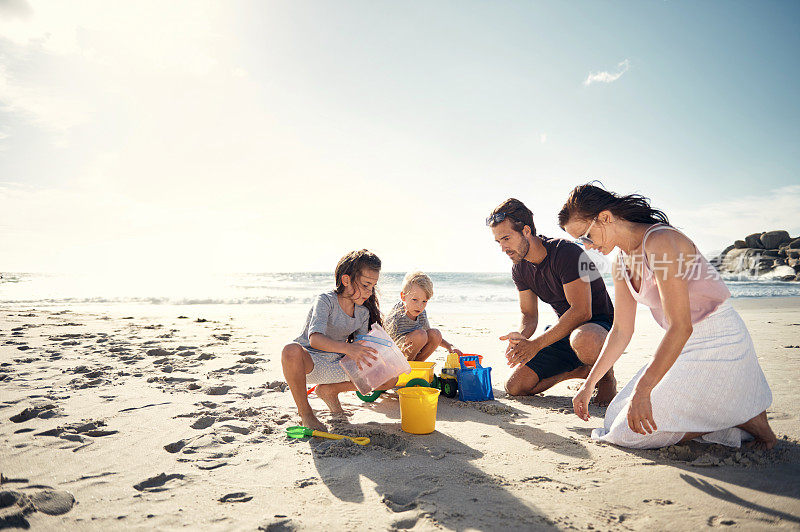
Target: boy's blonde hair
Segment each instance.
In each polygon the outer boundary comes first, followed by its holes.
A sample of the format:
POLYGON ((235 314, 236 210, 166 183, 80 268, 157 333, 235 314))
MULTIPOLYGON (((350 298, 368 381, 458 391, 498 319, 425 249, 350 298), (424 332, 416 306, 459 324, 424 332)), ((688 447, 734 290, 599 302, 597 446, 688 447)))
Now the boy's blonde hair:
POLYGON ((412 285, 415 285, 422 289, 428 299, 432 298, 433 294, 433 283, 429 276, 420 271, 408 272, 404 277, 401 290, 403 293, 407 293, 410 289, 412 285))

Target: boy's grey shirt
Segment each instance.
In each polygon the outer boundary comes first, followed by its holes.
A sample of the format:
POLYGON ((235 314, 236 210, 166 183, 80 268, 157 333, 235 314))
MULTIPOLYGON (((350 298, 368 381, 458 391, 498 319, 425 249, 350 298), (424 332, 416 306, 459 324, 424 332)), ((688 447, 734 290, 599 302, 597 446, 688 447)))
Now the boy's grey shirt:
POLYGON ((388 314, 385 319, 385 329, 390 336, 397 342, 399 338, 417 329, 428 330, 431 328, 425 310, 422 311, 415 321, 407 316, 403 302, 399 301, 388 314))
POLYGON ((362 305, 355 305, 353 318, 347 315, 341 307, 335 292, 331 291, 317 296, 308 314, 303 332, 294 340, 307 349, 312 350, 309 339, 311 334, 320 333, 335 341, 346 342, 352 333, 361 334, 368 334, 369 310, 362 305))

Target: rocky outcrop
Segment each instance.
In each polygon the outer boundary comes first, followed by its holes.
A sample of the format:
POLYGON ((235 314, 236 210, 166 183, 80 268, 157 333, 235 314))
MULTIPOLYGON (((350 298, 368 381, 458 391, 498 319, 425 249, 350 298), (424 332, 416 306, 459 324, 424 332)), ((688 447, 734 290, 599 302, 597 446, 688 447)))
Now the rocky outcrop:
POLYGON ((761 234, 757 233, 753 234, 749 235, 744 239, 747 248, 756 249, 763 249, 764 247, 760 240, 761 234))
POLYGON ((760 241, 764 248, 769 250, 773 249, 777 250, 782 244, 792 241, 792 239, 787 231, 771 231, 760 234, 760 241))
POLYGON ((787 231, 779 230, 751 234, 727 247, 719 256, 711 259, 711 263, 723 274, 742 274, 754 276, 762 276, 778 280, 793 281, 800 281, 800 237, 791 237, 787 231))

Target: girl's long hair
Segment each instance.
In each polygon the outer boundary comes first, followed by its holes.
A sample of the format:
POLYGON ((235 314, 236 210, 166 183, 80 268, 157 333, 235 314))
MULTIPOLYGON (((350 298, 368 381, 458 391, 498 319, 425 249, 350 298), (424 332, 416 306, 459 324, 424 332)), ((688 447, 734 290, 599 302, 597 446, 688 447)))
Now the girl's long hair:
POLYGON ((670 225, 667 215, 662 211, 651 207, 649 199, 639 194, 620 195, 606 190, 591 182, 574 188, 569 195, 567 200, 558 214, 559 227, 563 228, 574 217, 586 220, 594 219, 601 211, 608 210, 616 217, 635 223, 654 224, 658 223, 670 225))
MULTIPOLYGON (((341 258, 336 267, 335 272, 336 288, 335 292, 338 294, 343 294, 346 288, 342 281, 342 275, 348 275, 352 283, 358 282, 358 278, 365 269, 373 270, 379 272, 382 264, 380 259, 373 253, 365 249, 357 251, 351 251, 341 258)), ((372 294, 363 304, 369 311, 369 326, 371 327, 373 323, 377 323, 382 326, 382 322, 376 290, 375 288, 372 294)))

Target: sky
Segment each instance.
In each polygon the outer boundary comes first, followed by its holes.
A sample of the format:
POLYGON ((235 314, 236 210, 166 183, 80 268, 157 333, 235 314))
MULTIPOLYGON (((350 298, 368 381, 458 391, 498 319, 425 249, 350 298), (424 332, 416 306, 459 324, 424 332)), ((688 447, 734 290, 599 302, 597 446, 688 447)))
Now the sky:
POLYGON ((781 228, 800 235, 800 108, 797 95, 800 67, 800 3, 783 1, 629 2, 441 1, 431 2, 347 1, 157 2, 0 0, 0 272, 184 272, 330 271, 346 251, 368 247, 380 256, 387 271, 507 271, 511 267, 483 223, 490 210, 510 196, 530 206, 538 231, 550 237, 568 237, 557 227, 556 215, 572 187, 595 179, 614 192, 644 194, 709 255, 751 233, 781 228))

